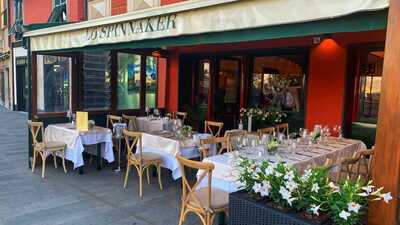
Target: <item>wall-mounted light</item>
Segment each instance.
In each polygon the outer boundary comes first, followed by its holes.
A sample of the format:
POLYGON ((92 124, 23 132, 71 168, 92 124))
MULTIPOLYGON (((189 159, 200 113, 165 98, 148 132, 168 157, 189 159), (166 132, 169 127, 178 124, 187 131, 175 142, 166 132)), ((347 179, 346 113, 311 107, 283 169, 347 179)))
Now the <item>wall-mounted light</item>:
POLYGON ((314 45, 318 45, 319 44, 322 42, 323 42, 323 40, 327 39, 331 39, 332 37, 332 35, 330 34, 324 34, 322 35, 321 35, 313 37, 312 41, 314 45))

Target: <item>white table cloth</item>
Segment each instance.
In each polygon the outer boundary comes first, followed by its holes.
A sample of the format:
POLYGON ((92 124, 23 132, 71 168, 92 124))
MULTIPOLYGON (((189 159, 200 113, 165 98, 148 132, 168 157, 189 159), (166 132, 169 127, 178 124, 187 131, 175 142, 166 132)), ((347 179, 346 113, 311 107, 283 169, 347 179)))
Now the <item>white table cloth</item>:
MULTIPOLYGON (((273 155, 265 154, 262 149, 258 147, 250 148, 246 148, 243 150, 239 151, 239 154, 250 159, 261 160, 267 160, 273 163, 281 162, 281 161, 285 162, 301 171, 316 166, 322 166, 328 158, 332 160, 334 165, 339 165, 341 159, 343 158, 352 157, 355 152, 361 149, 365 149, 365 145, 361 141, 355 140, 330 138, 327 145, 314 144, 310 146, 306 144, 302 145, 300 143, 296 149, 289 151, 289 150, 273 155)), ((203 162, 209 162, 215 165, 213 172, 212 186, 223 190, 230 193, 240 190, 240 187, 237 181, 237 172, 235 169, 230 157, 232 153, 226 153, 226 154, 209 157, 204 159, 203 162)), ((207 186, 205 178, 198 188, 207 186)), ((197 176, 199 176, 204 171, 198 171, 197 176)))
MULTIPOLYGON (((45 141, 54 141, 63 142, 67 145, 66 154, 66 159, 72 161, 74 164, 74 169, 80 167, 84 165, 83 155, 82 154, 85 150, 84 145, 92 145, 101 143, 101 156, 105 159, 110 163, 114 161, 114 154, 112 149, 113 145, 112 140, 112 133, 110 129, 105 128, 96 126, 92 129, 88 131, 84 132, 80 132, 71 124, 50 124, 45 130, 45 141)), ((87 152, 91 154, 95 154, 97 153, 91 152, 87 152)))
POLYGON ((136 123, 138 131, 143 132, 149 133, 161 131, 163 130, 163 128, 168 121, 164 119, 158 118, 141 117, 137 117, 136 119, 136 123))
MULTIPOLYGON (((159 134, 154 134, 142 133, 142 146, 144 152, 152 152, 160 154, 162 157, 162 166, 172 171, 173 179, 177 179, 181 177, 181 173, 179 168, 179 164, 175 157, 178 154, 186 158, 190 159, 195 158, 200 156, 199 151, 197 146, 200 139, 206 139, 212 136, 209 134, 194 134, 192 138, 188 138, 178 139, 169 133, 164 133, 160 132, 159 134)), ((210 154, 215 156, 216 152, 216 146, 210 146, 210 154)))

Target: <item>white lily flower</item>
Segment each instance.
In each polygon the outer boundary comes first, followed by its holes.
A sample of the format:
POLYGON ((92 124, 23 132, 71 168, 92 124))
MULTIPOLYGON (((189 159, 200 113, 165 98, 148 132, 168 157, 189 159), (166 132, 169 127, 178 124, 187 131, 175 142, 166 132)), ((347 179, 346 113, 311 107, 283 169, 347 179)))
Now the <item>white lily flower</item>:
POLYGON ((382 197, 384 202, 386 203, 390 203, 388 202, 390 201, 394 198, 391 196, 391 192, 387 192, 389 193, 382 194, 381 197, 382 197))
POLYGON ((312 186, 311 191, 317 193, 318 193, 320 188, 318 184, 319 183, 314 183, 312 186))
POLYGON ((304 182, 308 180, 311 176, 312 172, 311 169, 307 169, 307 171, 306 169, 303 175, 302 174, 301 180, 304 182))
POLYGON ((292 171, 290 171, 287 173, 286 174, 284 177, 285 180, 293 180, 294 176, 294 172, 292 171))
POLYGON ((348 211, 350 212, 354 211, 352 212, 358 213, 360 208, 361 208, 361 205, 354 202, 350 202, 352 203, 348 203, 348 211))
POLYGON ((252 188, 255 193, 260 193, 262 188, 262 185, 259 183, 255 183, 252 188))
POLYGON ((272 175, 274 172, 274 168, 272 166, 268 166, 265 170, 266 171, 264 171, 266 176, 272 175))
POLYGON ((291 192, 298 188, 298 184, 292 180, 285 182, 285 185, 286 189, 290 191, 291 192))
POLYGON ((271 186, 269 182, 267 181, 263 181, 262 184, 262 188, 260 193, 262 197, 269 196, 270 191, 272 187, 271 186))
POLYGON ((316 206, 315 204, 312 204, 310 210, 313 214, 319 216, 319 213, 320 205, 316 206))
POLYGON ((362 191, 363 189, 368 195, 374 191, 372 190, 376 187, 375 186, 369 185, 368 186, 362 187, 362 191))
POLYGON ((332 182, 331 183, 330 181, 329 186, 334 192, 339 192, 340 190, 341 189, 332 182))
POLYGON ((351 214, 350 213, 343 210, 339 213, 339 217, 347 221, 348 218, 351 214))

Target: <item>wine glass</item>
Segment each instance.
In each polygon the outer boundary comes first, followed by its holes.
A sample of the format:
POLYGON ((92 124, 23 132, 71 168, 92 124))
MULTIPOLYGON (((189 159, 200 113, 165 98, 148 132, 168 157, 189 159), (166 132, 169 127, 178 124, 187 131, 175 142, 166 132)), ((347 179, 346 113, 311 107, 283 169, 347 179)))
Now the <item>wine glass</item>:
POLYGON ((150 109, 147 105, 145 108, 146 116, 149 117, 150 109))

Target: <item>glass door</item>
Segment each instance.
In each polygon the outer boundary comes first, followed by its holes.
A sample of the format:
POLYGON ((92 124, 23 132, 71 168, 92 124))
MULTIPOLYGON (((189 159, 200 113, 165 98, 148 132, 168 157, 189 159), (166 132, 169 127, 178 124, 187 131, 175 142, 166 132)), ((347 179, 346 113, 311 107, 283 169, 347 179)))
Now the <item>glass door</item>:
POLYGON ((229 59, 220 59, 218 62, 218 74, 216 74, 215 84, 214 101, 214 107, 213 112, 215 120, 224 122, 224 129, 232 129, 237 127, 239 110, 240 108, 240 79, 241 63, 240 58, 231 58, 229 59))

